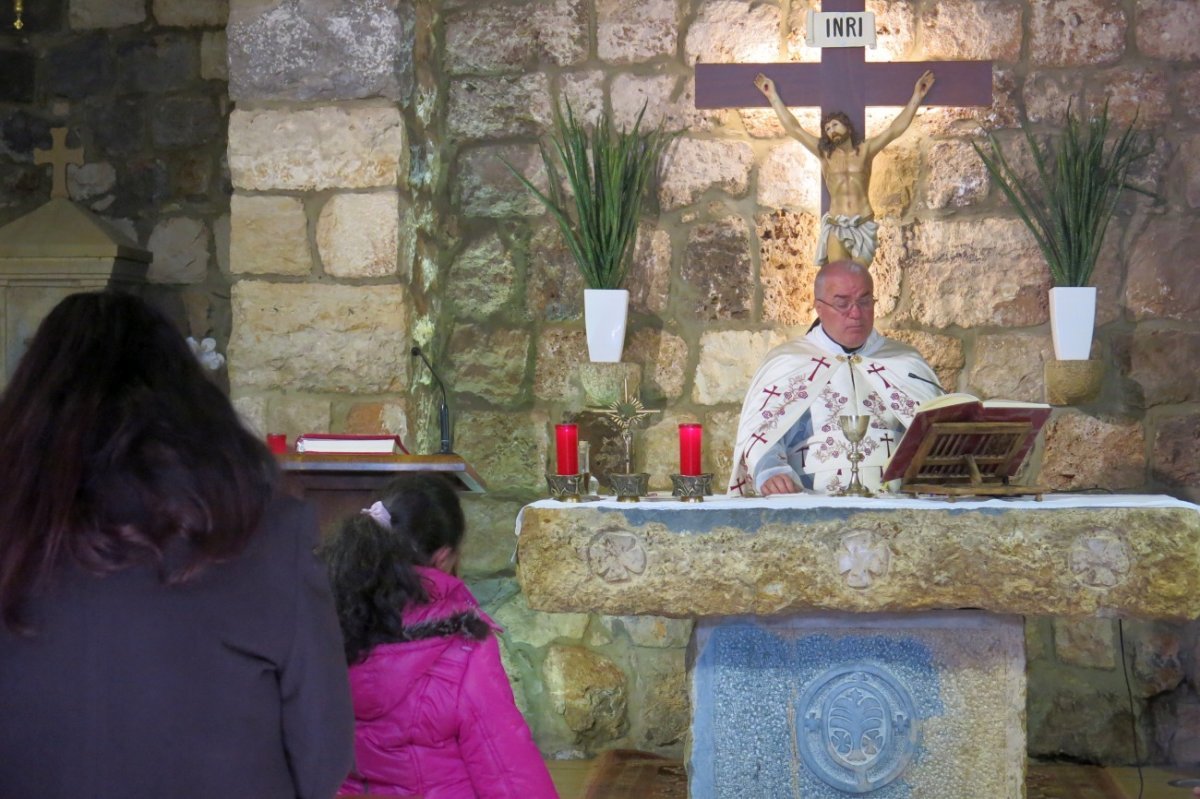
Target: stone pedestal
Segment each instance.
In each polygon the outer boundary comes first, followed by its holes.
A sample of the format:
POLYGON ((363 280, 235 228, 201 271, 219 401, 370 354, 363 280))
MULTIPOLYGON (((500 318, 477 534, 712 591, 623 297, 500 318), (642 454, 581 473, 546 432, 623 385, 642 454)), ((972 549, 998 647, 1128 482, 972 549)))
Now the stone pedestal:
POLYGON ((695 659, 691 670, 693 714, 688 793, 691 799, 740 799, 748 796, 841 799, 849 795, 951 799, 973 796, 1019 799, 1023 794, 1025 763, 1025 664, 1022 619, 966 610, 921 614, 808 614, 777 618, 739 617, 700 622, 695 631, 695 659))

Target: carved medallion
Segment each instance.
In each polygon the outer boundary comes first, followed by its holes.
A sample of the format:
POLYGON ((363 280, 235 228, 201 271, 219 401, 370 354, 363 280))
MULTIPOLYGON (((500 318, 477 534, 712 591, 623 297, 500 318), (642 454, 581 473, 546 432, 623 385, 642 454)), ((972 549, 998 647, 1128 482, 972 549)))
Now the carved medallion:
POLYGON ((859 589, 869 588, 876 578, 886 576, 890 563, 890 550, 885 542, 879 540, 873 532, 866 530, 859 530, 845 534, 841 540, 841 546, 837 555, 837 568, 849 587, 859 589))
POLYGON ((797 717, 801 720, 797 735, 802 760, 817 778, 839 791, 858 794, 873 791, 893 781, 903 774, 914 756, 919 739, 919 723, 909 691, 897 677, 881 667, 864 663, 833 668, 814 680, 799 701, 797 717))
POLYGON ((1132 564, 1128 547, 1121 537, 1110 531, 1098 529, 1091 533, 1079 536, 1074 543, 1069 554, 1069 568, 1079 582, 1085 585, 1097 588, 1111 588, 1122 582, 1128 574, 1132 564))
POLYGON ((590 573, 607 583, 619 583, 626 582, 645 571, 647 560, 646 552, 639 539, 633 534, 621 532, 599 532, 592 537, 586 547, 586 557, 590 573))

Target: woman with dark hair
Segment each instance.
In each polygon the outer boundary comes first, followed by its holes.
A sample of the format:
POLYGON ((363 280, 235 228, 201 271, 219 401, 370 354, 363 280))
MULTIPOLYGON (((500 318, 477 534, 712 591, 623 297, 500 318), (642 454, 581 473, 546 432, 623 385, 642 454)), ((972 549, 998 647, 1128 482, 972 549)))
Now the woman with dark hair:
POLYGON ((420 795, 427 799, 555 799, 557 793, 513 697, 501 660, 493 622, 482 612, 466 585, 454 575, 466 524, 457 495, 447 479, 434 474, 401 475, 384 490, 383 499, 347 521, 325 551, 344 637, 355 713, 355 766, 338 794, 420 795))
POLYGON ((182 337, 167 318, 132 295, 103 292, 68 296, 44 320, 0 400, 0 635, 0 797, 204 797, 331 797, 350 762, 352 720, 336 619, 326 577, 313 553, 317 537, 312 510, 277 493, 277 468, 265 446, 243 427, 227 398, 205 375, 182 337))

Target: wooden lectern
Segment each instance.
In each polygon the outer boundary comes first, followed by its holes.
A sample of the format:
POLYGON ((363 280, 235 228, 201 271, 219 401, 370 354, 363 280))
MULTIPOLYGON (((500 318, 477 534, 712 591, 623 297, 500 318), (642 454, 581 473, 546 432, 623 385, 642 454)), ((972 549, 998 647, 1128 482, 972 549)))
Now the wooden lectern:
POLYGON ((936 422, 929 426, 901 476, 902 483, 899 489, 902 493, 944 495, 950 497, 975 495, 1000 496, 1035 495, 1039 501, 1047 489, 1035 486, 1014 485, 1010 481, 1022 464, 1040 428, 1029 420, 1006 422, 936 422))
POLYGON ((487 489, 479 474, 461 456, 454 454, 413 455, 409 454, 342 454, 289 452, 278 456, 286 490, 291 494, 310 501, 316 506, 322 535, 327 535, 334 531, 343 518, 368 506, 381 489, 397 474, 408 472, 439 472, 452 480, 460 490, 468 492, 483 492, 487 489))

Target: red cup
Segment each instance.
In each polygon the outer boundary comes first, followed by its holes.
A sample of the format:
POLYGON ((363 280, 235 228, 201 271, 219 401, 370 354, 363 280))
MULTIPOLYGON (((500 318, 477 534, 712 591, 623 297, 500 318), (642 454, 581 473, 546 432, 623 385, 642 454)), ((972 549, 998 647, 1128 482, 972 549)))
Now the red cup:
POLYGON ((268 447, 273 454, 286 454, 288 450, 287 438, 286 434, 267 434, 266 441, 268 447))

